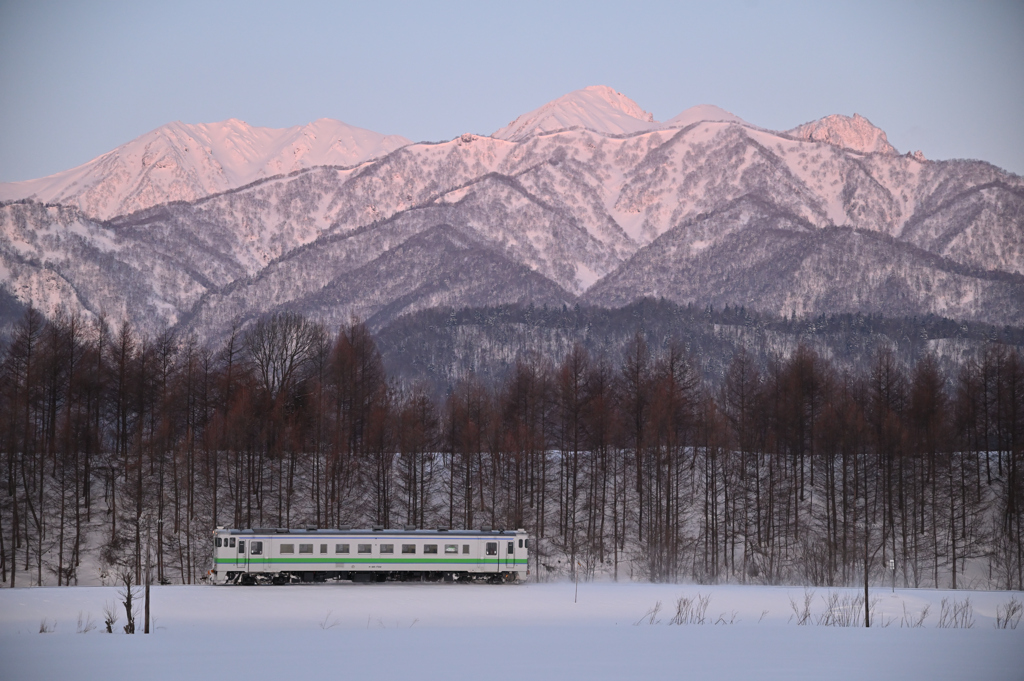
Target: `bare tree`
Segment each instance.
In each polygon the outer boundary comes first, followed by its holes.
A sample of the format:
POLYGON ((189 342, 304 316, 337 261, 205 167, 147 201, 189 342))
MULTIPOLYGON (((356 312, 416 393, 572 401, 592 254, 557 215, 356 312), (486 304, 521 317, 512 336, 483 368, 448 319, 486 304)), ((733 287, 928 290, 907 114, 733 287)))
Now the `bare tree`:
POLYGON ((295 313, 276 313, 270 316, 259 319, 246 335, 245 344, 255 368, 262 388, 272 403, 289 389, 299 373, 311 357, 317 339, 322 330, 318 325, 295 313))

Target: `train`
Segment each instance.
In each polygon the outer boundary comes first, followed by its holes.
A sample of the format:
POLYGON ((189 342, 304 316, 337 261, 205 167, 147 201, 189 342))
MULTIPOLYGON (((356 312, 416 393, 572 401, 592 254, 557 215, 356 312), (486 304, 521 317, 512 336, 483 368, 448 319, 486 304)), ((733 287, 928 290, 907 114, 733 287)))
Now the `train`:
POLYGON ((507 530, 483 526, 480 530, 422 529, 388 529, 376 526, 368 529, 270 528, 235 529, 217 527, 213 532, 213 565, 208 577, 213 584, 279 584, 349 580, 357 582, 422 581, 513 583, 528 578, 530 539, 525 529, 507 530))

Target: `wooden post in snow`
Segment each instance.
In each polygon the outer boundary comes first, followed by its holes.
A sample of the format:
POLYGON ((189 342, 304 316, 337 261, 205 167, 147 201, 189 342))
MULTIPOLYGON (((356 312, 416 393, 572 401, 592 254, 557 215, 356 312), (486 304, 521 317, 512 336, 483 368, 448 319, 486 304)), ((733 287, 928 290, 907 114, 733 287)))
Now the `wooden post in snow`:
POLYGON ((151 536, 149 519, 147 519, 147 534, 146 557, 145 573, 144 620, 144 634, 150 634, 150 594, 151 572, 151 536))

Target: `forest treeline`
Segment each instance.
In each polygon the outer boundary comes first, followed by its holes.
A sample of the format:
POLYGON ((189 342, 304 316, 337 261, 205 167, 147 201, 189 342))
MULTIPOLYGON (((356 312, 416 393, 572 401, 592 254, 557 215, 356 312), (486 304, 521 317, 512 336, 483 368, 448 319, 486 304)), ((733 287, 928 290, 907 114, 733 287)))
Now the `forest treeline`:
POLYGON ((155 338, 139 337, 127 323, 117 328, 63 314, 49 321, 32 308, 19 321, 0 357, 0 448, 3 482, 0 498, 0 574, 7 585, 78 584, 84 566, 130 570, 138 583, 148 554, 161 581, 197 582, 209 570, 213 527, 525 527, 535 538, 531 569, 541 578, 578 572, 580 577, 848 585, 869 581, 910 586, 1024 588, 1021 467, 1024 462, 1024 362, 1018 350, 991 343, 949 376, 930 355, 907 367, 882 347, 864 372, 843 371, 805 346, 764 366, 741 349, 717 386, 707 384, 680 342, 652 351, 639 331, 620 356, 592 355, 578 344, 557 364, 538 356, 521 357, 496 385, 469 377, 438 400, 431 390, 391 383, 367 326, 354 320, 334 334, 302 316, 283 313, 261 319, 211 348, 169 331, 155 338))
POLYGON ((901 363, 913 364, 924 353, 939 350, 939 370, 954 376, 962 354, 975 354, 978 347, 991 342, 1024 348, 1024 328, 957 321, 932 315, 921 317, 886 317, 881 315, 840 312, 804 317, 771 315, 743 307, 679 304, 665 299, 640 298, 621 308, 605 308, 591 305, 553 306, 518 304, 457 309, 438 307, 409 314, 377 328, 368 320, 390 373, 406 382, 420 381, 433 387, 437 395, 474 372, 487 381, 503 377, 516 356, 536 353, 560 363, 573 344, 580 343, 592 354, 605 353, 618 358, 638 327, 653 349, 663 349, 668 339, 674 339, 695 355, 705 380, 717 385, 738 348, 746 348, 762 365, 773 354, 789 356, 801 342, 832 360, 837 370, 866 371, 880 346, 890 346, 901 363))

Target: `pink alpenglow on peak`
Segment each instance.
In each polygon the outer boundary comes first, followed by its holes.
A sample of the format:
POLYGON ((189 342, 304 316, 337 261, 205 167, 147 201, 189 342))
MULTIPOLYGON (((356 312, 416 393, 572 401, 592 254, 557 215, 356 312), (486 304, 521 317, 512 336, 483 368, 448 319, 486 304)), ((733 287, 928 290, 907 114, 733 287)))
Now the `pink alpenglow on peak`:
POLYGON ((581 128, 604 134, 630 134, 661 128, 651 113, 645 111, 635 102, 624 95, 607 86, 592 86, 567 94, 517 118, 507 126, 493 133, 491 137, 511 141, 520 141, 537 134, 575 128, 581 128))
POLYGON ((172 201, 189 201, 242 186, 261 179, 316 166, 352 166, 387 154, 412 142, 398 135, 386 135, 348 125, 340 121, 323 118, 305 125, 278 129, 252 126, 236 118, 207 124, 188 124, 177 121, 164 125, 78 167, 40 179, 0 184, 0 200, 32 199, 41 202, 74 205, 93 218, 106 219, 172 201))
POLYGON ((852 117, 837 114, 804 124, 787 132, 798 139, 825 143, 863 153, 897 154, 896 149, 888 142, 885 132, 875 126, 866 118, 857 114, 852 117))
POLYGON ((741 118, 719 107, 712 105, 704 104, 691 107, 674 117, 664 122, 663 127, 668 128, 682 128, 698 122, 723 122, 736 123, 742 125, 749 125, 741 118))

